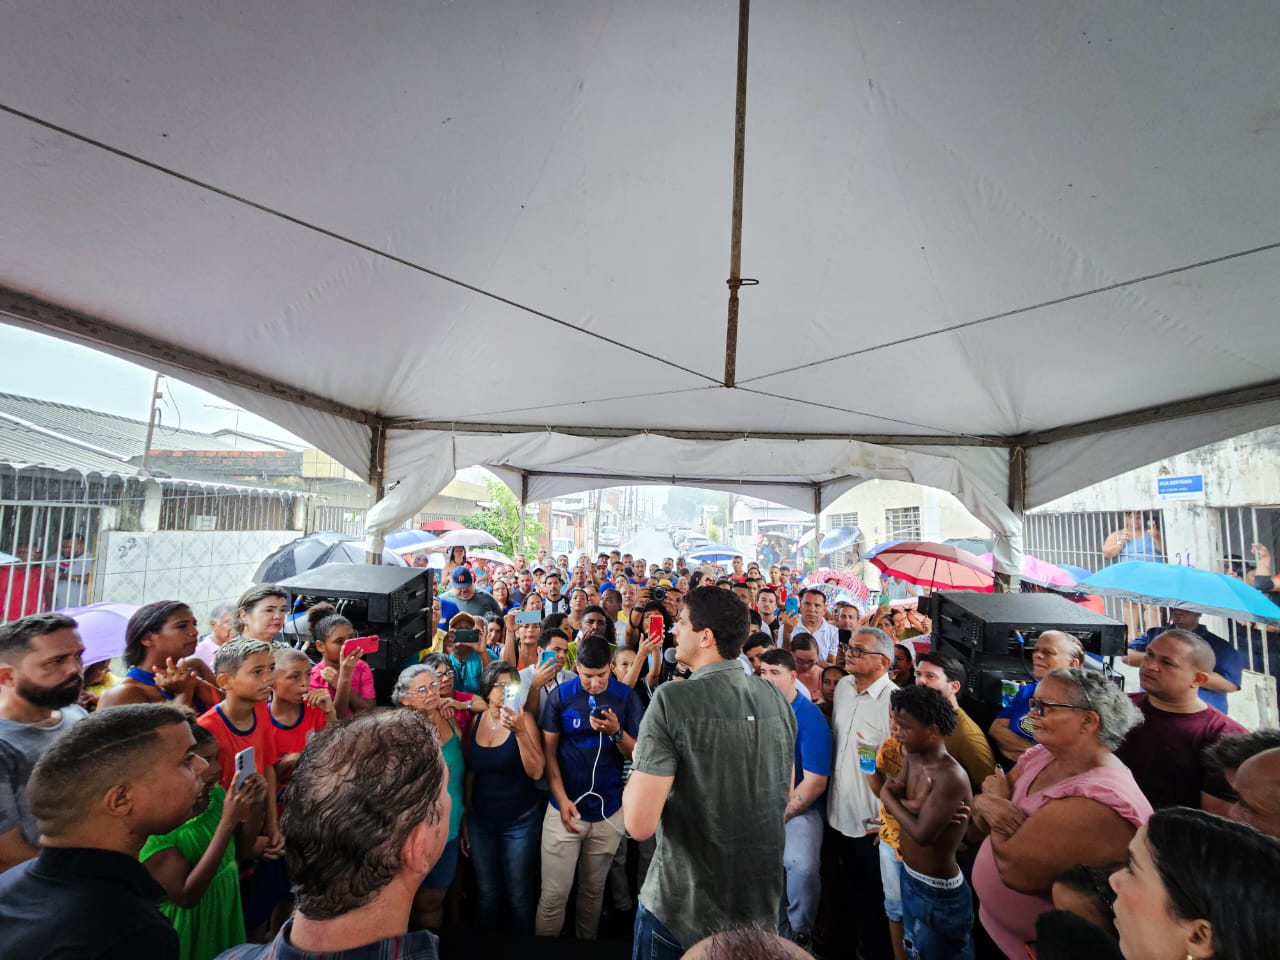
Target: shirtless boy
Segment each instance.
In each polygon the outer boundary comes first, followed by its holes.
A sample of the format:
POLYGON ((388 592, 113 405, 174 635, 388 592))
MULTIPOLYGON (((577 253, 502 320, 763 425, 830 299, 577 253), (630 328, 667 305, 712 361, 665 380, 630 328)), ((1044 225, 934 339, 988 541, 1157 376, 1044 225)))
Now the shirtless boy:
POLYGON ((963 767, 947 753, 942 739, 956 728, 956 713, 940 692, 917 684, 891 693, 891 707, 906 761, 900 773, 884 785, 880 795, 886 810, 901 825, 900 852, 903 862, 901 886, 906 955, 914 960, 973 960, 971 893, 955 858, 966 828, 973 791, 963 767))

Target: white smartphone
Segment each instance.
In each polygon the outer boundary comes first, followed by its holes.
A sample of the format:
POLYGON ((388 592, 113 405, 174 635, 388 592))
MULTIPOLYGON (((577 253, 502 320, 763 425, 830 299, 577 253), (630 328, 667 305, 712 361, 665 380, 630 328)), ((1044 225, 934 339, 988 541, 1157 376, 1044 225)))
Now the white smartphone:
POLYGON ((504 704, 508 709, 515 710, 520 691, 520 685, 516 683, 506 685, 504 692, 504 704))
POLYGON ((247 778, 256 773, 255 748, 251 746, 237 753, 234 758, 235 770, 235 775, 232 786, 232 792, 239 789, 247 778))

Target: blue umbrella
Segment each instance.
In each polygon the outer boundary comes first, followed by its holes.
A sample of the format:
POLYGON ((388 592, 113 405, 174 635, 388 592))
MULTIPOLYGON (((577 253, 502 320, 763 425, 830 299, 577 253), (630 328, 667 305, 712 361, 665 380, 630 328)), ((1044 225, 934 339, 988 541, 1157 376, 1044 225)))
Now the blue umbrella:
POLYGON ((1082 567, 1061 563, 1056 565, 1075 579, 1077 584, 1092 576, 1092 572, 1082 567))
POLYGON ((1241 580, 1222 574, 1183 565, 1149 561, 1126 561, 1112 565, 1082 580, 1079 585, 1082 590, 1096 595, 1120 597, 1150 605, 1185 609, 1232 619, 1280 626, 1280 608, 1261 592, 1241 580))
POLYGON ((424 530, 399 530, 384 536, 384 547, 400 552, 410 552, 424 547, 438 540, 438 537, 424 530))
POLYGON ((853 545, 862 539, 862 533, 858 527, 839 527, 827 533, 819 545, 819 551, 822 555, 841 550, 853 545))
POLYGON ((743 557, 741 552, 732 547, 721 544, 710 543, 691 551, 687 555, 687 559, 692 562, 699 563, 707 562, 712 563, 720 563, 743 557))

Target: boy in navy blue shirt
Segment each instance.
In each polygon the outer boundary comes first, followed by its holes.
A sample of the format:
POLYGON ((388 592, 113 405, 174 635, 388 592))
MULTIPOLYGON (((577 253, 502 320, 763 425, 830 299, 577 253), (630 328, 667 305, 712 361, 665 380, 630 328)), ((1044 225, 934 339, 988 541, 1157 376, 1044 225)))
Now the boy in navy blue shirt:
POLYGON ((577 676, 548 692, 541 719, 546 757, 546 776, 553 796, 544 819, 542 839, 542 887, 534 930, 538 936, 560 936, 568 895, 579 867, 575 933, 580 940, 595 940, 609 866, 624 833, 621 808, 624 760, 632 757, 643 708, 633 690, 611 676, 611 651, 604 637, 590 636, 581 640, 575 665, 577 676))

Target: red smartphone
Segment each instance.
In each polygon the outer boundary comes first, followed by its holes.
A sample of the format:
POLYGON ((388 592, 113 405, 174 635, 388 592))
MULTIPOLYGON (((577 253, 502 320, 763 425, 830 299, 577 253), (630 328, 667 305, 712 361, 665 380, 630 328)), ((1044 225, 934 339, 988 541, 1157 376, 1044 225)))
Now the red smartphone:
POLYGON ((342 657, 348 656, 356 650, 362 650, 365 657, 378 652, 380 640, 378 634, 360 637, 355 637, 345 642, 342 649, 342 657))
POLYGON ((646 625, 646 629, 649 642, 656 644, 660 646, 663 642, 665 629, 662 615, 656 612, 652 612, 647 616, 646 625))

